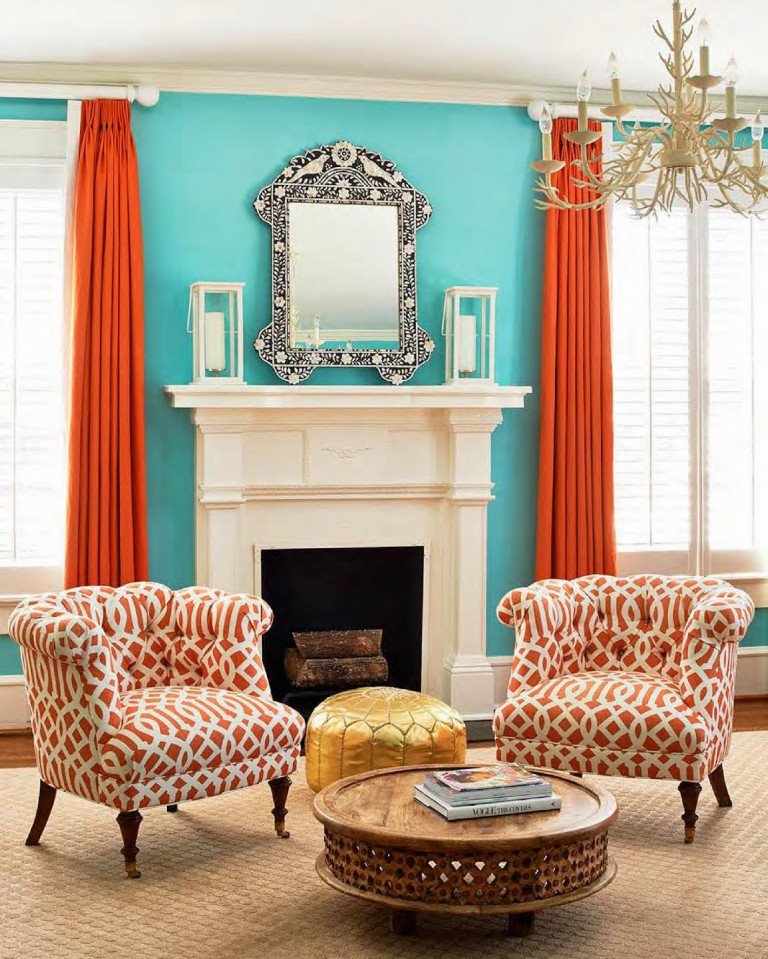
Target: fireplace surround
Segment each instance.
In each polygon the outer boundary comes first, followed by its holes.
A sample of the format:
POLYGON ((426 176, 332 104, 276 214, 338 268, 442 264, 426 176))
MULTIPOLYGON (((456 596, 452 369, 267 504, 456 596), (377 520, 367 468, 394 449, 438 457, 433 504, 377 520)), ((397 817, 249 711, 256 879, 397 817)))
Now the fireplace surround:
POLYGON ((166 386, 171 405, 188 410, 196 431, 196 581, 231 591, 263 593, 265 550, 419 547, 423 552, 423 609, 421 639, 421 689, 452 704, 466 720, 488 720, 493 711, 493 673, 486 655, 486 572, 487 506, 492 497, 491 434, 502 419, 502 409, 522 408, 530 387, 484 385, 420 387, 288 386, 166 386))

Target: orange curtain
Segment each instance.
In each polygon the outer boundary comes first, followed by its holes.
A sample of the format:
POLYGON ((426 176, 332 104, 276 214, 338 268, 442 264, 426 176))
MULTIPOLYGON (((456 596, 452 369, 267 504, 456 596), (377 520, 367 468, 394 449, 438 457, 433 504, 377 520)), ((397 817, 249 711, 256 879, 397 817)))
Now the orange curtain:
MULTIPOLYGON (((612 380, 608 259, 605 211, 548 211, 546 226, 542 334, 541 417, 536 578, 572 578, 593 573, 615 574, 617 568, 614 519, 612 380)), ((564 133, 577 128, 575 119, 555 119, 552 133, 553 155, 567 164, 552 180, 564 196, 574 202, 583 202, 594 194, 574 184, 579 175, 570 165, 579 155, 579 148, 563 138, 564 133)), ((590 148, 597 160, 602 146, 599 140, 590 148)), ((590 123, 590 129, 601 129, 598 123, 590 123)))
POLYGON ((68 587, 89 584, 114 585, 147 578, 146 485, 145 472, 143 262, 137 159, 130 124, 130 108, 127 101, 92 101, 83 103, 74 213, 70 431, 65 582, 68 587))

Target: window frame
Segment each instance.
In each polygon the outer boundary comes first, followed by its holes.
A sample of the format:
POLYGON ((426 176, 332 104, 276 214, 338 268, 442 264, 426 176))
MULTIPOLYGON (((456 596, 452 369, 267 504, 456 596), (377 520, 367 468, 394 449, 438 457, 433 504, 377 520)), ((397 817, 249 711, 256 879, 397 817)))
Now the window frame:
MULTIPOLYGON (((701 205, 687 215, 687 236, 689 343, 688 367, 689 375, 689 413, 690 463, 689 480, 690 514, 689 521, 690 541, 688 550, 617 549, 617 562, 619 575, 642 574, 650 570, 666 575, 708 575, 718 577, 748 592, 758 606, 768 606, 768 574, 758 550, 752 549, 714 551, 710 548, 708 527, 709 481, 707 468, 709 427, 708 368, 709 346, 709 207, 701 205), (756 562, 747 562, 750 555, 756 562)), ((610 134, 604 141, 606 152, 615 148, 610 134)), ((613 222, 609 219, 609 262, 612 263, 611 231, 613 222)))
MULTIPOLYGON (((70 228, 72 217, 72 188, 77 151, 77 135, 72 132, 79 130, 79 102, 75 108, 70 103, 67 121, 53 120, 0 120, 0 180, 15 176, 21 176, 28 180, 31 188, 44 187, 57 178, 63 187, 65 211, 64 216, 64 255, 67 260, 70 241, 70 228)), ((0 565, 0 634, 6 633, 9 615, 15 606, 30 594, 60 590, 64 585, 64 566, 37 566, 29 563, 10 566, 0 565)), ((65 268, 63 272, 64 324, 68 324, 68 278, 65 268)), ((64 367, 65 407, 68 359, 65 355, 62 359, 64 367)), ((63 340, 67 342, 65 327, 63 340)))

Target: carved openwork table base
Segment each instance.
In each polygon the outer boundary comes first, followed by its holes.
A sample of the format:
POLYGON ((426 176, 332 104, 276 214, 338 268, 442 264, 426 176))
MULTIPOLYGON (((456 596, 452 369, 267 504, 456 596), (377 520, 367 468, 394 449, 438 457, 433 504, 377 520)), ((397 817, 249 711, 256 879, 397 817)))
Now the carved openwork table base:
POLYGON ((607 791, 564 775, 547 773, 564 804, 560 812, 448 822, 413 800, 413 785, 422 780, 425 773, 441 767, 408 767, 401 770, 386 770, 353 777, 328 787, 315 800, 315 815, 325 824, 325 848, 316 861, 320 877, 337 890, 393 910, 392 930, 406 935, 415 932, 415 913, 429 911, 463 914, 509 913, 509 935, 531 935, 535 911, 586 897, 607 886, 615 876, 616 863, 608 857, 608 829, 617 816, 615 800, 607 791))

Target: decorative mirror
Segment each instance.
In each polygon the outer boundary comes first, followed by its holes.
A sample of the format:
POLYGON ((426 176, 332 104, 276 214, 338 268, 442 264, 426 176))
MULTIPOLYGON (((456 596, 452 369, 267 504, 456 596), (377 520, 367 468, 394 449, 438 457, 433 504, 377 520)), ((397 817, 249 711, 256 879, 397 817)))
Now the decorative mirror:
POLYGON ((254 206, 259 216, 272 227, 272 322, 258 334, 253 346, 280 377, 293 385, 304 380, 319 366, 374 367, 386 381, 397 386, 406 381, 431 354, 435 345, 417 322, 416 293, 416 231, 426 223, 432 210, 424 195, 414 189, 392 161, 342 140, 334 145, 320 146, 294 158, 281 174, 260 192, 254 206))

